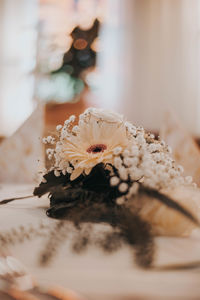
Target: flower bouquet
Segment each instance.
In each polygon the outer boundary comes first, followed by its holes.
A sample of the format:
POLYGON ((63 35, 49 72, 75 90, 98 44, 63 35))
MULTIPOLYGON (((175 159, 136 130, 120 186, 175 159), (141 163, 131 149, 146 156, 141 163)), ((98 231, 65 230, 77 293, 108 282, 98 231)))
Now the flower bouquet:
POLYGON ((180 236, 189 234, 192 229, 199 226, 199 208, 197 196, 191 197, 188 201, 188 197, 183 197, 189 192, 194 194, 198 189, 190 176, 183 176, 183 168, 174 161, 171 156, 171 150, 162 140, 147 132, 141 127, 137 127, 127 121, 120 114, 95 108, 90 108, 80 115, 78 122, 73 115, 62 125, 58 125, 54 136, 45 137, 43 142, 50 145, 47 151, 48 158, 51 162, 51 168, 43 174, 43 179, 39 186, 34 189, 34 196, 40 197, 48 193, 50 200, 50 206, 47 212, 47 216, 61 220, 58 225, 56 235, 58 236, 59 228, 63 228, 68 220, 72 222, 80 233, 79 238, 79 249, 85 247, 92 240, 108 251, 114 251, 123 243, 133 247, 137 264, 145 268, 152 265, 154 254, 154 235, 171 235, 180 236), (92 224, 108 224, 113 230, 106 234, 101 242, 97 236, 90 234, 92 224), (83 233, 82 229, 83 225, 88 227, 83 233), (183 193, 180 197, 180 188, 183 193))

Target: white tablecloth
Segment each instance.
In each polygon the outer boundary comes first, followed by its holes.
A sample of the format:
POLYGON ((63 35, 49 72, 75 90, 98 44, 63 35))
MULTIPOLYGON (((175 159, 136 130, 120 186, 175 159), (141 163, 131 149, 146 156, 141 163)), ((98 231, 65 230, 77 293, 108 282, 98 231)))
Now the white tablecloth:
MULTIPOLYGON (((38 263, 38 255, 44 245, 44 241, 40 238, 10 247, 11 254, 23 262, 29 270, 41 285, 47 285, 58 284, 77 291, 81 293, 90 299, 124 299, 135 296, 142 299, 200 299, 200 270, 168 271, 145 271, 140 269, 133 265, 131 253, 129 248, 125 247, 110 255, 106 255, 99 249, 91 246, 84 254, 78 255, 73 253, 70 249, 68 242, 64 242, 58 254, 51 264, 47 267, 41 267, 38 263)), ((49 222, 49 226, 57 221, 47 218, 45 211, 49 203, 47 196, 40 199, 34 198, 13 202, 0 207, 0 232, 7 230, 12 227, 31 224, 36 225, 42 221, 49 222)), ((180 263, 187 261, 200 260, 200 240, 199 233, 198 232, 189 238, 156 238, 157 252, 155 264, 180 263)), ((28 195, 32 193, 33 187, 29 185, 6 185, 0 184, 0 200, 12 197, 28 195)))

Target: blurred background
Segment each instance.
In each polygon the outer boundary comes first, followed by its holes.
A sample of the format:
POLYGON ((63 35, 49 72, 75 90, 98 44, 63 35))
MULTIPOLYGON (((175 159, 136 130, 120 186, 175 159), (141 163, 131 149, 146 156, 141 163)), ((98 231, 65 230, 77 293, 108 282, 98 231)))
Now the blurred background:
POLYGON ((39 102, 45 106, 45 122, 48 129, 54 128, 55 124, 62 123, 71 113, 80 114, 87 106, 93 106, 114 109, 126 115, 128 119, 137 125, 141 125, 157 133, 162 125, 165 111, 173 111, 192 135, 200 138, 200 0, 194 0, 20 0, 0 0, 0 134, 2 138, 12 135, 31 114, 39 102))

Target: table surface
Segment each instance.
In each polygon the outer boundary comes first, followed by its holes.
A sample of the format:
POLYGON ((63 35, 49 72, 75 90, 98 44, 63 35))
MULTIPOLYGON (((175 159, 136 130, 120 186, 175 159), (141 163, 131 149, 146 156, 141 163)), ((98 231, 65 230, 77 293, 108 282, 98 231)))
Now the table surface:
MULTIPOLYGON (((68 242, 64 241, 56 257, 48 267, 41 267, 38 262, 38 255, 46 242, 39 238, 10 247, 10 253, 25 264, 29 271, 37 280, 42 285, 53 285, 58 284, 77 291, 86 296, 86 299, 176 299, 200 299, 200 269, 193 269, 178 271, 155 271, 157 270, 146 271, 139 268, 133 264, 130 249, 125 246, 113 254, 107 255, 100 251, 101 250, 92 246, 85 252, 79 255, 72 252, 68 242)), ((32 198, 13 202, 0 207, 0 232, 8 231, 12 227, 17 227, 21 225, 27 226, 32 223, 35 227, 42 221, 46 222, 50 226, 57 221, 48 218, 45 213, 45 209, 48 207, 49 201, 47 197, 40 198, 32 198)), ((200 260, 200 234, 197 230, 189 238, 159 237, 155 239, 157 247, 155 263, 157 265, 188 262, 200 260)), ((28 195, 32 193, 33 186, 29 185, 10 185, 0 184, 0 200, 13 197, 28 195)))

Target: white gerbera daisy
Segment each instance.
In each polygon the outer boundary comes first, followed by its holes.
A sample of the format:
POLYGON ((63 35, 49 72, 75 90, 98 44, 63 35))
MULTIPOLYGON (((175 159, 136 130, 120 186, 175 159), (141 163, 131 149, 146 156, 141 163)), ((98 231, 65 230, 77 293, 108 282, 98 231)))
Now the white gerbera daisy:
POLYGON ((109 164, 107 163, 113 164, 115 148, 120 149, 121 153, 130 144, 130 136, 128 137, 126 126, 122 116, 118 114, 100 109, 89 108, 80 116, 78 125, 73 126, 74 117, 66 121, 64 126, 61 131, 61 135, 60 140, 57 144, 55 149, 56 169, 62 171, 67 167, 69 172, 69 164, 72 164, 70 180, 75 180, 80 174, 84 173, 88 175, 94 166, 100 163, 109 164))

